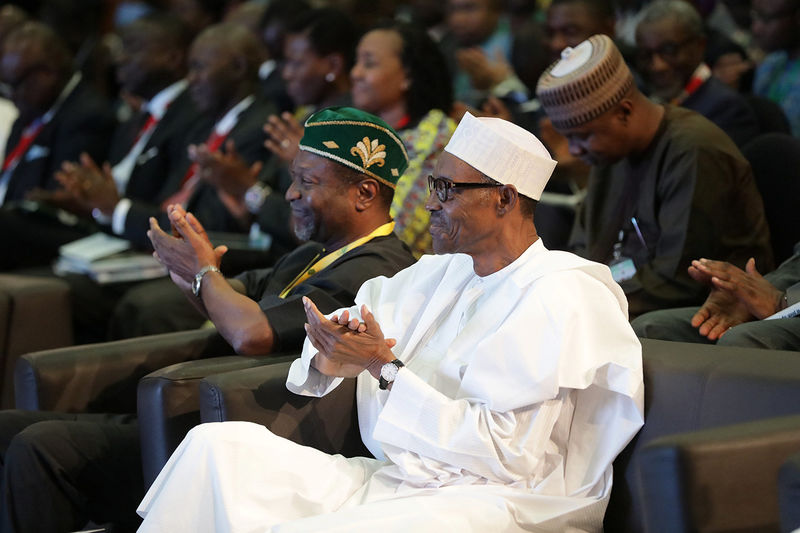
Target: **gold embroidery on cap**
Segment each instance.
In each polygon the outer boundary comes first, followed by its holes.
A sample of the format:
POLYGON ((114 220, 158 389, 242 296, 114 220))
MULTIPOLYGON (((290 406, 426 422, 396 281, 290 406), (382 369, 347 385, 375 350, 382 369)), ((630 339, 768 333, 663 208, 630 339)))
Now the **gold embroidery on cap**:
POLYGON ((396 168, 392 168, 391 171, 392 176, 397 177, 399 176, 399 173, 397 169, 396 168))
POLYGON ((336 149, 340 148, 338 144, 334 141, 326 141, 322 143, 326 148, 331 149, 336 149))
POLYGON ((352 155, 358 155, 361 159, 365 170, 374 164, 376 164, 380 167, 384 166, 386 156, 385 145, 379 143, 378 138, 370 141, 368 137, 365 137, 349 150, 352 155))

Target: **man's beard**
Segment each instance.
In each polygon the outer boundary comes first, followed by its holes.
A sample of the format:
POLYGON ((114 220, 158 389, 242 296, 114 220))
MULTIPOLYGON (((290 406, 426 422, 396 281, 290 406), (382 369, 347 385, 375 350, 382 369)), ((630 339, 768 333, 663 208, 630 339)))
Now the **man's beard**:
POLYGON ((305 242, 311 240, 316 230, 316 221, 313 214, 301 217, 296 216, 293 212, 292 219, 293 232, 300 241, 305 242))

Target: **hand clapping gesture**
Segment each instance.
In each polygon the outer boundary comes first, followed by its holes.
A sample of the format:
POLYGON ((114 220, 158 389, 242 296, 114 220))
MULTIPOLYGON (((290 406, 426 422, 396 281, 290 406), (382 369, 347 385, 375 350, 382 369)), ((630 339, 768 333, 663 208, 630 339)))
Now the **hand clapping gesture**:
POLYGON ((390 349, 397 343, 394 339, 385 339, 380 327, 373 315, 364 305, 360 310, 364 320, 363 324, 356 319, 351 319, 347 311, 328 320, 310 299, 302 297, 308 322, 305 327, 309 339, 319 353, 312 361, 313 366, 325 375, 343 377, 355 377, 366 369, 377 379, 382 365, 395 359, 390 349))
POLYGON ((150 218, 150 229, 147 233, 154 247, 154 257, 169 270, 172 280, 181 288, 189 291, 195 275, 202 267, 210 265, 219 267, 222 257, 228 250, 226 246, 213 247, 204 229, 200 223, 191 213, 187 213, 180 205, 170 205, 167 210, 172 227, 177 236, 168 234, 161 229, 155 218, 150 218))
POLYGON ((299 143, 303 136, 304 132, 304 127, 288 112, 284 112, 280 116, 274 115, 270 116, 267 122, 264 126, 264 130, 269 136, 263 145, 281 159, 285 164, 290 164, 299 151, 299 143))
POLYGON ((756 268, 754 258, 749 258, 744 270, 726 262, 701 259, 693 261, 688 271, 692 278, 711 287, 711 293, 703 305, 693 317, 691 322, 693 327, 699 328, 699 332, 711 340, 718 340, 729 328, 745 322, 768 317, 782 308, 782 292, 762 277, 756 268))

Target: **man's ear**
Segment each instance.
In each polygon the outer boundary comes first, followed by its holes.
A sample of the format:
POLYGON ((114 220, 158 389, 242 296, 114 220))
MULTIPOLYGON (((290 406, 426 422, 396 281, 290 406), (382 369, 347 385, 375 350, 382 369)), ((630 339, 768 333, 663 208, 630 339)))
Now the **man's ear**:
POLYGON ((628 126, 630 122, 630 118, 632 114, 634 105, 632 100, 626 97, 618 104, 614 112, 614 116, 622 125, 628 126))
POLYGON ((356 201, 355 206, 357 211, 364 211, 370 207, 377 199, 379 195, 380 187, 379 183, 373 179, 369 178, 362 180, 355 185, 356 195, 356 201))
POLYGON ((497 209, 498 215, 502 216, 511 212, 519 202, 519 194, 514 185, 504 185, 498 188, 498 192, 497 209))

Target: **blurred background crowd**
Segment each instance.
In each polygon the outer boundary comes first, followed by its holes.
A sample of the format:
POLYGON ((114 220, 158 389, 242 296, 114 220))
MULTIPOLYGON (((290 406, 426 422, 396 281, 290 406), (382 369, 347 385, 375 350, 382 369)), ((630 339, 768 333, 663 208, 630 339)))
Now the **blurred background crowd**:
MULTIPOLYGON (((797 175, 798 169, 749 146, 768 133, 796 139, 800 134, 800 17, 797 0, 418 0, 414 1, 194 0, 30 0, 5 3, 0 11, 0 89, 0 147, 5 147, 0 185, 0 270, 49 268, 62 245, 100 231, 121 237, 146 251, 149 216, 167 224, 165 206, 179 203, 195 214, 208 231, 240 235, 270 251, 259 256, 256 266, 265 266, 298 244, 287 226, 289 208, 284 196, 291 180, 288 170, 303 133, 303 121, 316 109, 347 104, 379 116, 399 132, 409 154, 409 168, 397 185, 392 207, 397 234, 417 256, 432 251, 424 202, 436 159, 464 112, 511 120, 540 137, 559 164, 537 207, 535 223, 546 245, 609 262, 612 256, 594 257, 583 236, 587 222, 581 218, 593 166, 602 166, 553 124, 535 95, 538 78, 564 51, 599 33, 611 37, 634 75, 635 85, 655 104, 691 109, 715 124, 751 162, 758 189, 750 202, 724 205, 717 226, 729 217, 751 224, 752 241, 743 245, 765 271, 791 255, 797 218, 787 206, 797 181, 773 179, 777 172, 797 175), (759 194, 769 228, 762 227, 759 194)), ((707 292, 685 275, 691 260, 720 250, 689 245, 693 233, 702 232, 703 220, 683 223, 682 236, 667 244, 673 257, 656 275, 686 285, 674 294, 631 305, 633 315, 660 308, 699 304, 707 292)), ((124 291, 104 287, 101 293, 72 280, 73 290, 91 303, 76 313, 80 341, 160 332, 136 325, 127 315, 120 326, 107 323, 124 291)), ((641 236, 638 224, 635 229, 649 256, 634 258, 641 276, 643 263, 657 264, 663 251, 658 228, 641 236)), ((693 203, 714 201, 714 193, 698 185, 688 194, 693 203)), ((744 268, 745 252, 719 257, 744 268)), ((199 317, 164 327, 168 330, 197 326, 199 317)), ((255 266, 247 257, 228 271, 238 271, 255 266)), ((608 242, 624 245, 623 226, 608 242)), ((719 231, 698 241, 724 241, 719 231)))

